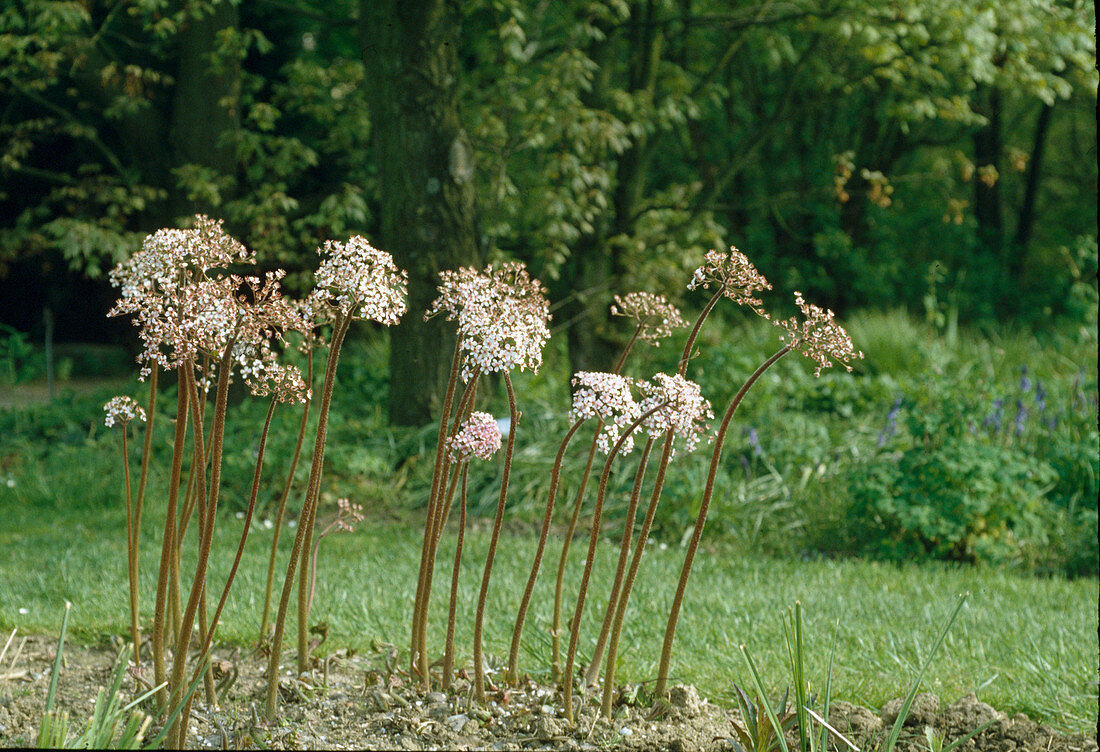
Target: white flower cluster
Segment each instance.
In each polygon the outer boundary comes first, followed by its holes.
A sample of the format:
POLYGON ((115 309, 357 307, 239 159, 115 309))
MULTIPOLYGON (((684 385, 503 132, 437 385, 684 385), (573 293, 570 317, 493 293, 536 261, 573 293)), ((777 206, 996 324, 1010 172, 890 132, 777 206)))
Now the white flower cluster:
POLYGON ((501 448, 502 436, 496 420, 488 413, 475 411, 463 422, 459 431, 447 440, 451 461, 456 462, 467 461, 473 457, 488 461, 501 448))
POLYGON ((855 350, 850 337, 844 328, 836 323, 833 311, 805 302, 801 293, 795 291, 795 301, 805 318, 800 322, 797 317, 774 322, 786 333, 780 336, 784 342, 796 348, 815 363, 814 376, 818 377, 823 369, 831 367, 833 359, 842 364, 849 373, 853 370, 848 361, 864 358, 863 352, 855 350))
POLYGON ((316 302, 334 307, 344 315, 360 319, 367 319, 389 325, 395 325, 408 308, 406 303, 408 276, 406 271, 398 269, 389 254, 374 248, 363 236, 353 236, 347 242, 327 241, 317 252, 324 258, 316 274, 316 288, 311 295, 316 302))
MULTIPOLYGON (((619 440, 624 429, 630 426, 642 413, 632 393, 632 381, 620 375, 611 373, 582 371, 573 375, 572 383, 575 388, 570 419, 575 421, 596 417, 603 423, 597 438, 597 447, 605 454, 610 454, 612 448, 619 440)), ((634 443, 634 435, 630 435, 624 440, 621 451, 625 453, 632 451, 634 443)))
POLYGON ((255 396, 272 396, 277 401, 283 403, 301 403, 312 396, 310 386, 306 384, 299 367, 288 364, 280 364, 276 354, 271 348, 270 344, 265 340, 257 346, 239 344, 234 349, 234 359, 244 380, 255 396))
POLYGON ((113 427, 117 423, 124 427, 134 419, 146 421, 146 413, 135 400, 127 396, 115 396, 104 405, 104 410, 106 414, 104 422, 107 427, 113 427))
POLYGON ((459 346, 463 352, 461 378, 467 382, 476 368, 483 372, 505 372, 516 368, 538 370, 542 361, 542 350, 549 335, 549 304, 542 283, 530 277, 523 263, 509 262, 496 269, 491 265, 481 272, 468 267, 441 272, 440 295, 431 305, 425 318, 446 312, 446 319, 458 321, 459 346))
MULTIPOLYGON (((200 215, 195 218, 195 227, 187 230, 163 229, 147 237, 140 251, 110 272, 111 282, 120 288, 120 299, 108 315, 133 314, 144 348, 139 358, 143 365, 141 377, 147 376, 153 363, 170 370, 195 360, 200 353, 217 361, 229 345, 254 350, 273 337, 280 339, 284 330, 310 331, 312 325, 281 295, 280 282, 285 273, 281 270, 260 275, 241 275, 232 270, 255 265, 255 256, 240 243, 225 233, 221 223, 200 215)), ((201 374, 204 384, 209 383, 212 367, 201 374)))
POLYGON ((138 358, 143 363, 142 378, 148 375, 152 362, 169 370, 196 356, 202 345, 227 340, 234 323, 234 292, 227 278, 207 274, 207 270, 221 268, 244 260, 248 254, 245 247, 221 231, 221 224, 200 216, 196 218, 196 227, 184 230, 162 229, 148 236, 139 251, 116 267, 109 275, 113 284, 120 289, 120 299, 107 315, 133 314, 145 349, 138 358))
POLYGON ((639 328, 638 338, 659 347, 660 339, 669 337, 673 329, 683 327, 687 325, 679 310, 663 296, 647 292, 632 292, 622 296, 616 295, 611 310, 612 315, 629 317, 637 320, 639 328))
POLYGON ((771 285, 742 252, 732 246, 729 253, 710 251, 705 254, 703 265, 695 270, 691 282, 686 286, 693 291, 699 287, 706 289, 713 283, 723 288, 723 295, 741 305, 746 305, 765 318, 770 318, 764 310, 762 301, 754 296, 756 292, 773 289, 771 285))
POLYGON ((684 439, 686 451, 693 451, 697 445, 701 436, 709 432, 709 421, 714 419, 714 415, 709 401, 702 396, 699 385, 677 374, 672 376, 658 372, 650 382, 639 381, 638 385, 644 395, 640 405, 642 415, 661 404, 667 403, 643 421, 643 426, 649 435, 655 438, 670 430, 675 436, 684 439))

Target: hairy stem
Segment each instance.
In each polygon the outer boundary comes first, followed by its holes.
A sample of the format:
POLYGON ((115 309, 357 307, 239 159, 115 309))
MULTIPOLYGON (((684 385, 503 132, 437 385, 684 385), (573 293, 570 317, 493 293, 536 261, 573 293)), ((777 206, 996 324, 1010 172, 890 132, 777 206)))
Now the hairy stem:
MULTIPOLYGON (((269 559, 265 587, 265 591, 259 638, 260 643, 267 636, 268 630, 277 552, 287 502, 293 483, 294 477, 299 460, 309 418, 311 401, 308 391, 303 407, 299 429, 286 480, 278 502, 273 537, 269 559)), ((313 386, 313 353, 310 349, 307 358, 307 370, 306 383, 311 391, 313 386)))
POLYGON ((637 469, 625 520, 623 534, 614 582, 610 593, 603 623, 585 677, 585 686, 593 685, 598 676, 600 663, 611 627, 613 617, 619 598, 634 530, 634 523, 644 477, 654 440, 651 436, 645 446, 637 469))
MULTIPOLYGON (((418 669, 418 658, 420 654, 419 636, 422 613, 425 609, 423 597, 428 559, 429 542, 432 535, 432 528, 439 489, 443 476, 443 467, 446 452, 445 448, 453 401, 461 359, 460 341, 455 347, 449 377, 441 412, 434 463, 432 484, 426 510, 424 534, 422 542, 421 560, 416 593, 414 599, 410 641, 410 671, 415 674, 418 669)), ((427 674, 426 659, 420 661, 419 670, 425 675, 427 674)))
POLYGON ((327 421, 339 350, 350 321, 349 317, 341 317, 334 325, 334 331, 327 360, 319 410, 317 431, 311 461, 311 469, 305 497, 299 515, 298 526, 288 565, 275 622, 267 673, 268 683, 265 700, 265 712, 268 720, 274 720, 278 705, 279 668, 285 623, 296 571, 304 550, 305 526, 310 520, 309 511, 312 496, 319 487, 325 442, 327 437, 327 421))
MULTIPOLYGON (((184 610, 171 679, 171 686, 175 691, 182 686, 192 628, 201 601, 205 604, 207 570, 216 517, 224 433, 224 425, 232 361, 234 338, 229 337, 218 367, 217 392, 212 423, 212 436, 210 450, 211 473, 209 491, 204 495, 200 487, 199 504, 204 504, 205 511, 204 526, 200 529, 198 554, 194 576, 188 602, 184 610)), ((173 725, 168 737, 175 748, 184 749, 189 719, 181 715, 173 725)), ((196 453, 202 456, 200 443, 196 443, 196 453)), ((201 443, 201 429, 196 434, 196 441, 201 443)), ((203 639, 209 638, 209 627, 203 639)), ((211 686, 208 691, 213 694, 211 686)))
POLYGON ((500 494, 479 594, 475 617, 473 656, 475 667, 475 690, 478 701, 484 704, 486 700, 485 689, 485 675, 482 649, 483 623, 487 594, 505 507, 514 446, 514 441, 519 419, 514 390, 509 373, 504 371, 504 380, 509 402, 510 428, 508 435, 500 494))
POLYGON ((313 450, 314 454, 306 500, 303 504, 305 515, 303 520, 300 514, 299 531, 303 539, 299 554, 298 606, 297 617, 298 626, 297 641, 298 648, 297 663, 298 674, 304 673, 309 667, 310 650, 308 636, 308 624, 310 609, 307 578, 308 556, 311 546, 320 492, 328 419, 340 348, 352 320, 349 314, 339 325, 339 341, 334 334, 326 370, 326 376, 319 413, 317 441, 313 450))
MULTIPOLYGON (((150 393, 146 416, 145 434, 141 458, 141 465, 134 513, 133 530, 130 542, 130 547, 134 561, 134 583, 138 582, 138 558, 141 523, 150 456, 154 421, 156 410, 159 367, 155 363, 151 365, 149 383, 150 393)), ((140 646, 141 639, 139 623, 135 633, 134 664, 140 666, 141 661, 140 646)), ((140 613, 138 589, 135 585, 132 595, 132 611, 136 614, 140 613)))
POLYGON ((575 533, 586 489, 598 444, 598 438, 603 426, 601 421, 595 431, 588 453, 585 467, 581 477, 580 483, 563 543, 556 576, 553 614, 551 630, 551 667, 552 681, 561 682, 560 646, 564 575, 572 540, 575 533))
POLYGON ((685 376, 687 367, 694 344, 704 322, 725 291, 725 285, 721 284, 699 315, 690 333, 683 349, 681 358, 678 365, 678 372, 680 376, 685 376))
POLYGON ((444 691, 450 690, 452 680, 454 661, 454 636, 460 567, 463 547, 467 508, 467 480, 468 462, 462 464, 461 481, 460 515, 458 527, 458 534, 452 574, 450 597, 445 646, 442 683, 444 691))
POLYGON ((610 702, 607 687, 613 687, 619 641, 626 610, 644 552, 663 488, 667 468, 673 447, 674 433, 669 431, 666 435, 656 477, 645 516, 638 534, 638 540, 618 600, 608 648, 607 668, 605 672, 604 691, 604 700, 610 702))
POLYGON ((668 405, 667 401, 659 404, 642 414, 625 430, 608 455, 600 478, 590 531, 589 545, 573 618, 570 622, 570 641, 563 678, 566 719, 572 725, 574 720, 573 709, 573 671, 579 639, 580 624, 594 561, 606 489, 613 461, 634 430, 647 418, 668 405))
POLYGON ((757 380, 767 369, 795 347, 799 343, 795 342, 783 347, 764 362, 747 380, 734 397, 727 409, 716 437, 703 497, 691 539, 688 545, 665 633, 658 673, 656 692, 661 697, 666 688, 676 627, 694 557, 700 541, 710 503, 712 498, 717 470, 720 462, 722 448, 728 428, 733 416, 744 397, 757 380))
POLYGON ((140 645, 140 640, 138 619, 137 574, 137 562, 135 546, 134 518, 128 452, 127 435, 129 431, 129 424, 125 422, 122 426, 122 450, 125 486, 127 519, 127 558, 131 631, 133 643, 133 653, 135 665, 139 663, 138 653, 140 645))
POLYGON ((167 711, 168 693, 166 685, 167 676, 165 654, 165 627, 171 567, 175 556, 175 526, 188 412, 188 392, 186 388, 186 370, 191 365, 185 364, 178 368, 177 408, 173 452, 168 490, 167 510, 162 541, 162 548, 155 603, 152 641, 155 683, 158 688, 156 695, 158 714, 167 711))
MULTIPOLYGON (((195 673, 192 678, 192 683, 205 665, 205 661, 210 651, 214 634, 237 572, 251 527, 266 446, 266 442, 277 400, 273 398, 270 404, 261 434, 257 450, 257 458, 247 510, 237 551, 217 606, 207 628, 195 673)), ((182 717, 189 718, 193 695, 186 701, 182 717)), ((181 737, 181 746, 185 738, 181 737)), ((186 726, 182 733, 186 734, 186 726)))
POLYGON ((509 656, 508 671, 505 678, 514 684, 518 682, 518 662, 521 637, 527 612, 539 571, 552 520, 554 506, 564 455, 568 445, 585 420, 581 419, 575 422, 561 442, 553 464, 544 518, 530 574, 519 606, 514 627, 509 656))
MULTIPOLYGON (((430 676, 427 649, 427 623, 430 606, 430 595, 434 571, 436 549, 442 530, 443 507, 449 502, 443 497, 446 487, 444 482, 451 467, 451 459, 444 442, 444 457, 440 467, 440 483, 431 505, 432 511, 427 520, 426 541, 426 552, 422 553, 422 575, 417 587, 420 592, 415 651, 420 657, 420 673, 425 691, 430 691, 430 676)), ((460 399, 448 436, 452 437, 457 433, 462 422, 468 415, 472 408, 476 397, 479 371, 475 370, 460 399)))

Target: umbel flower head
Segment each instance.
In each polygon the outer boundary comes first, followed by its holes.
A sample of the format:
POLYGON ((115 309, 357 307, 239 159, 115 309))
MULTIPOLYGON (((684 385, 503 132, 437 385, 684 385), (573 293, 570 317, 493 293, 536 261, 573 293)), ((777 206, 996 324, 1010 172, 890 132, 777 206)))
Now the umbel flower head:
POLYGON ((246 260, 248 254, 243 245, 224 233, 220 224, 200 215, 193 229, 162 229, 146 237, 140 250, 127 260, 119 264, 109 275, 113 284, 120 289, 120 301, 109 311, 108 316, 133 314, 144 348, 138 359, 143 363, 142 378, 148 375, 152 363, 169 370, 196 356, 200 350, 227 339, 235 320, 235 281, 227 276, 208 275, 207 270, 222 268, 246 260))
POLYGON ((507 262, 497 269, 490 265, 483 272, 467 267, 441 272, 440 295, 428 309, 425 319, 444 312, 448 320, 458 321, 459 346, 463 352, 461 376, 467 382, 476 368, 483 372, 506 372, 514 368, 538 370, 542 361, 542 350, 549 335, 549 304, 543 284, 530 276, 522 262, 507 262))
POLYGON ((473 457, 488 461, 501 448, 502 436, 496 420, 488 413, 475 411, 470 414, 456 434, 448 439, 447 443, 452 461, 457 462, 467 461, 473 457))
POLYGON ((234 349, 234 359, 245 382, 254 396, 271 396, 279 403, 300 403, 311 397, 311 389, 306 383, 300 370, 297 366, 279 363, 277 356, 266 339, 256 344, 238 344, 234 349))
POLYGON ((347 532, 354 532, 354 525, 364 519, 363 510, 362 505, 353 503, 347 498, 337 498, 338 514, 334 524, 335 529, 347 532))
POLYGON ((643 421, 643 426, 649 435, 655 438, 671 430, 675 436, 684 440, 686 451, 694 451, 702 435, 709 432, 709 423, 714 417, 710 402, 703 397, 699 385, 677 374, 670 376, 663 373, 656 373, 651 381, 639 381, 638 385, 644 395, 640 405, 642 415, 662 403, 668 403, 643 421))
POLYGON ((319 305, 326 304, 338 310, 342 315, 371 320, 388 325, 395 325, 408 308, 406 303, 408 276, 406 271, 398 269, 389 254, 374 248, 363 236, 353 236, 347 242, 327 241, 318 251, 323 259, 315 277, 316 287, 310 298, 319 305))
MULTIPOLYGON (((252 275, 236 273, 241 268, 254 267, 255 256, 236 240, 225 233, 220 222, 198 214, 193 229, 162 229, 146 238, 140 251, 111 271, 110 279, 121 290, 120 300, 107 315, 133 314, 144 348, 138 360, 143 363, 142 378, 149 374, 152 363, 171 370, 195 359, 201 352, 217 360, 230 345, 243 351, 258 348, 263 341, 280 337, 288 329, 308 330, 308 325, 298 311, 280 294, 281 270, 252 275)), ((211 374, 207 371, 202 380, 208 384, 211 374)))
POLYGON ((754 296, 756 292, 772 289, 772 286, 739 249, 732 246, 729 253, 710 251, 704 255, 704 264, 696 269, 687 288, 693 290, 701 287, 707 290, 712 283, 723 288, 723 295, 741 305, 747 306, 765 318, 769 318, 763 307, 763 302, 754 296))
POLYGON ((780 337, 784 342, 796 349, 815 363, 814 375, 819 377, 822 370, 831 366, 834 359, 851 372, 852 368, 849 361, 863 358, 863 352, 855 350, 849 335, 835 320, 833 311, 805 302, 801 293, 795 291, 795 301, 801 311, 803 318, 800 322, 797 317, 775 322, 785 333, 780 337))
POLYGON ((639 326, 638 338, 655 346, 659 346, 660 340, 670 336, 673 329, 683 327, 687 325, 679 310, 663 296, 645 292, 632 292, 622 296, 616 295, 611 310, 611 315, 628 317, 637 321, 639 326))
MULTIPOLYGON (((631 380, 618 374, 599 372, 582 372, 575 373, 571 382, 575 388, 570 419, 575 421, 596 417, 602 421, 602 426, 597 438, 597 447, 605 454, 609 454, 613 445, 619 441, 622 430, 635 421, 641 413, 631 390, 631 380)), ((629 453, 633 448, 635 438, 631 434, 624 442, 621 451, 629 453)))
POLYGON ((105 417, 104 422, 107 427, 112 427, 118 424, 125 428, 133 420, 137 419, 146 422, 146 413, 135 400, 127 396, 115 396, 104 405, 105 417))

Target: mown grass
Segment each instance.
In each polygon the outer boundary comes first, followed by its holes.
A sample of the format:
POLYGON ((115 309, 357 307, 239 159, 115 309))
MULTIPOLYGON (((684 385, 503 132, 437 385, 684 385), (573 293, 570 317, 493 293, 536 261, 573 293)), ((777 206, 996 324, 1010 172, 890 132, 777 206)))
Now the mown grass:
MULTIPOLYGON (((795 561, 755 556, 719 544, 700 556, 679 630, 673 674, 718 700, 728 699, 732 685, 750 682, 736 647, 744 642, 757 658, 772 689, 779 693, 787 680, 780 615, 797 599, 803 604, 811 650, 806 673, 822 685, 828 665, 828 650, 835 629, 834 684, 836 697, 874 707, 904 693, 958 592, 971 591, 971 598, 925 678, 925 688, 949 702, 970 691, 1006 712, 1023 712, 1068 731, 1092 730, 1096 717, 1097 617, 1095 580, 1039 579, 987 569, 930 563, 900 566, 854 560, 795 561)), ((47 488, 70 490, 93 481, 74 466, 70 475, 39 486, 17 484, 0 492, 0 551, 0 630, 56 634, 64 599, 75 603, 70 630, 74 639, 97 643, 127 630, 124 517, 117 508, 90 511, 47 496, 47 488)), ((405 646, 418 559, 418 532, 413 525, 376 521, 351 534, 334 535, 323 543, 314 621, 329 624, 328 648, 369 648, 375 641, 405 646)), ((620 677, 627 682, 653 679, 666 615, 681 560, 679 548, 655 546, 648 552, 624 634, 620 677)), ((534 541, 527 533, 503 536, 490 595, 487 653, 504 655, 534 541)), ((259 528, 254 534, 218 633, 222 644, 250 645, 256 640, 269 531, 259 528)), ((540 580, 525 637, 523 669, 535 674, 548 670, 550 576, 540 580)), ((488 535, 479 531, 467 537, 457 641, 468 659, 473 611, 488 535)), ((600 548, 583 634, 593 639, 613 570, 614 546, 606 540, 600 548)), ((143 621, 151 622, 157 513, 148 515, 142 557, 143 621)), ((241 524, 231 517, 221 521, 211 582, 221 582, 232 556, 241 524)), ((433 612, 432 650, 441 652, 446 586, 438 585, 433 612)), ((448 572, 454 535, 440 549, 441 572, 448 572)), ((576 582, 581 563, 578 546, 569 573, 576 582)))

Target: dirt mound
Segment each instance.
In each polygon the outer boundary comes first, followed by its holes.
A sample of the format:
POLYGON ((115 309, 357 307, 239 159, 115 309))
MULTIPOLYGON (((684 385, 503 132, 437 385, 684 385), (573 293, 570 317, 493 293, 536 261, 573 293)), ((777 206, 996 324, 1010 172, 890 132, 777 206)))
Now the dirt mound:
MULTIPOLYGON (((243 748, 571 750, 619 749, 623 750, 688 752, 735 749, 728 741, 738 714, 701 698, 692 686, 675 687, 667 700, 653 702, 640 687, 627 685, 620 693, 613 722, 599 718, 599 690, 590 687, 573 729, 565 722, 557 690, 528 681, 520 689, 495 689, 486 708, 473 703, 471 681, 460 677, 450 692, 421 693, 396 667, 394 650, 366 656, 339 651, 320 663, 309 681, 296 681, 286 671, 280 721, 268 725, 262 718, 265 661, 259 656, 234 652, 219 654, 218 671, 226 693, 218 710, 196 700, 188 745, 205 748, 243 748)), ((907 720, 898 752, 928 750, 927 726, 933 739, 948 744, 987 723, 991 724, 959 748, 984 752, 1097 752, 1096 736, 1061 735, 1020 715, 1009 718, 970 695, 945 708, 933 695, 919 695, 907 720)), ((16 662, 0 668, 0 746, 22 746, 33 742, 44 707, 54 644, 45 638, 30 638, 16 662)), ((59 681, 58 706, 74 719, 74 733, 90 715, 98 689, 108 681, 114 650, 67 647, 59 681)), ((873 749, 885 739, 901 704, 892 700, 879 713, 843 702, 833 704, 830 723, 862 749, 873 749)), ((787 737, 797 747, 796 735, 787 737)))

